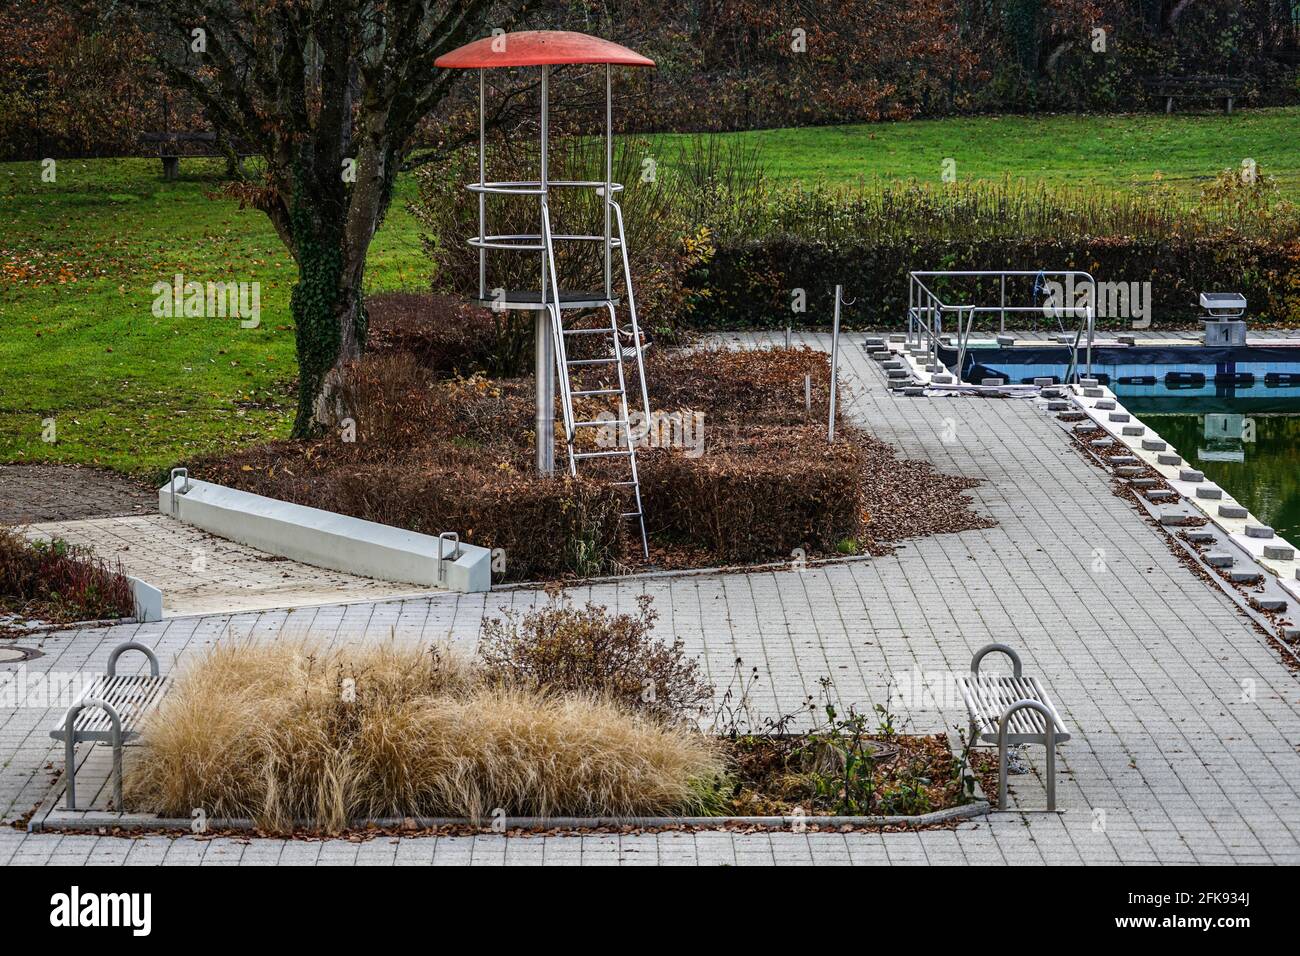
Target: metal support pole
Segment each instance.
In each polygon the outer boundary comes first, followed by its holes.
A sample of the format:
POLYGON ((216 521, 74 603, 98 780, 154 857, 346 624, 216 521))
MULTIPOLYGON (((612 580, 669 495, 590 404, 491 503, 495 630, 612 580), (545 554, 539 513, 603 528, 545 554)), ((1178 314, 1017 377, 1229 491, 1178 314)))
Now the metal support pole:
MULTIPOLYGON (((604 209, 604 293, 607 300, 612 300, 612 251, 611 212, 612 190, 612 87, 611 73, 612 69, 610 64, 606 64, 605 76, 606 96, 606 131, 604 209)), ((625 276, 625 280, 630 286, 630 277, 625 276)), ((633 344, 639 349, 641 343, 637 342, 633 344)))
POLYGON ((838 348, 841 307, 842 285, 836 285, 835 292, 831 353, 831 373, 828 424, 828 443, 834 443, 837 390, 838 348))
POLYGON ((935 321, 931 330, 930 349, 930 360, 928 364, 932 366, 938 364, 938 345, 939 337, 942 333, 942 318, 943 314, 941 310, 935 313, 935 321))
MULTIPOLYGON (((479 183, 481 188, 485 182, 485 77, 484 68, 479 68, 479 183)), ((479 250, 479 302, 486 300, 486 247, 481 246, 479 250)), ((478 198, 478 210, 479 220, 478 235, 482 240, 486 235, 486 193, 480 191, 478 198)))
MULTIPOLYGON (((1087 355, 1088 377, 1093 378, 1093 344, 1095 325, 1095 318, 1094 307, 1091 302, 1087 308, 1086 319, 1088 327, 1087 338, 1087 355)), ((1095 282, 1093 287, 1095 290, 1095 282)))
POLYGON ((1005 323, 1006 315, 1005 311, 1006 301, 1006 275, 1000 276, 1000 305, 1002 310, 1000 314, 999 333, 1005 333, 1005 323))
POLYGON ((911 344, 915 328, 915 310, 916 306, 915 285, 916 282, 915 277, 909 275, 908 292, 908 321, 907 342, 911 344))
MULTIPOLYGON (((554 474, 554 433, 555 363, 550 310, 542 308, 535 315, 535 355, 536 401, 535 425, 536 439, 536 461, 538 472, 543 475, 554 474)), ((548 115, 549 67, 544 64, 541 68, 540 105, 540 175, 541 203, 548 203, 548 161, 549 119, 548 115)), ((541 254, 541 298, 544 305, 548 297, 548 257, 545 248, 541 254)), ((558 302, 558 288, 555 293, 558 302)))

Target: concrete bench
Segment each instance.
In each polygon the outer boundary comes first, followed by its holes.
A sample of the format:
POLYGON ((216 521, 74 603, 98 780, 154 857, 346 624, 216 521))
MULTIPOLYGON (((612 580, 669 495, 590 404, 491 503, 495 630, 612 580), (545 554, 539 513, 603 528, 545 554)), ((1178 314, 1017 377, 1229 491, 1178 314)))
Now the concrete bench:
POLYGON ((189 478, 185 469, 174 469, 170 481, 159 489, 159 512, 211 533, 272 554, 311 565, 377 579, 464 592, 490 591, 492 570, 490 550, 460 541, 457 533, 446 532, 436 537, 189 478))
POLYGON ((1023 676, 1021 660, 1016 652, 1005 644, 994 643, 983 647, 971 659, 970 675, 958 675, 957 684, 966 704, 970 718, 970 743, 973 747, 977 741, 996 743, 999 749, 999 810, 1007 810, 1007 744, 1039 743, 1046 748, 1046 782, 1048 811, 1055 811, 1055 746, 1071 738, 1057 710, 1036 678, 1023 676), (980 665, 984 657, 993 652, 1004 653, 1013 663, 1013 676, 1005 677, 980 674, 980 665))
POLYGON ((146 714, 157 706, 168 688, 169 678, 160 676, 157 657, 147 646, 128 640, 110 653, 106 677, 97 678, 82 692, 50 732, 51 738, 65 742, 66 809, 76 810, 76 777, 75 746, 82 742, 100 742, 112 744, 113 752, 113 772, 115 809, 122 809, 122 748, 124 743, 139 736, 139 725, 146 714), (145 653, 150 666, 150 675, 120 676, 116 674, 117 661, 128 649, 145 653))

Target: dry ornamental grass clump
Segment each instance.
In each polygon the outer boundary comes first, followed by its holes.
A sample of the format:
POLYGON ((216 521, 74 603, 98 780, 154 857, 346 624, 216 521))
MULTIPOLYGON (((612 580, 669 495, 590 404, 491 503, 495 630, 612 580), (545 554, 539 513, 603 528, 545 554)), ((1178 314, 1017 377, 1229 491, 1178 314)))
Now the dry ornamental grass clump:
POLYGON ((252 818, 262 828, 283 832, 303 824, 334 833, 363 818, 424 816, 482 819, 499 807, 509 815, 632 816, 691 812, 705 781, 724 772, 717 745, 696 730, 668 724, 591 693, 557 693, 515 682, 488 681, 477 666, 451 651, 379 645, 330 651, 310 644, 278 645, 238 643, 218 646, 179 680, 145 726, 141 747, 126 776, 126 804, 133 810, 187 819, 200 807, 208 817, 252 818))

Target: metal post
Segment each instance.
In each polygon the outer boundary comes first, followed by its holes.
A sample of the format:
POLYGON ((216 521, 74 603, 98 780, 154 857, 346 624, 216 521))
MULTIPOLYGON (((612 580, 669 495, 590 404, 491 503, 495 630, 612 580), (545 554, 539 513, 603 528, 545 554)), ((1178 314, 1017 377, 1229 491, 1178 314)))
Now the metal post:
MULTIPOLYGON (((479 183, 481 188, 485 183, 485 78, 484 69, 480 67, 479 71, 479 183)), ((479 254, 479 300, 483 302, 486 298, 486 247, 480 245, 479 254)), ((478 198, 479 227, 478 236, 482 239, 486 236, 485 217, 486 192, 480 191, 478 198)))
POLYGON ((1006 299, 1006 277, 1004 273, 1000 278, 1000 306, 1002 310, 1000 314, 999 333, 1005 333, 1005 321, 1006 315, 1005 311, 1006 299))
POLYGON ((835 435, 835 424, 837 389, 838 347, 842 289, 842 285, 836 285, 833 318, 831 357, 831 373, 828 424, 828 443, 833 443, 835 435))
MULTIPOLYGON (((1091 302, 1087 308, 1086 318, 1088 327, 1087 340, 1087 355, 1088 377, 1093 378, 1093 344, 1095 324, 1095 316, 1093 304, 1091 302)), ((1095 291, 1095 282, 1093 287, 1095 291)))
POLYGON ((915 326, 915 318, 914 313, 916 305, 915 294, 915 277, 909 274, 908 293, 908 323, 907 342, 911 344, 915 326))
POLYGON ((931 330, 930 351, 930 360, 928 364, 932 366, 938 364, 938 345, 939 337, 942 333, 942 310, 936 312, 934 325, 931 330))
MULTIPOLYGON (((536 437, 536 461, 538 472, 543 475, 554 474, 554 434, 555 362, 550 311, 544 307, 535 314, 535 355, 536 401, 535 425, 536 437)), ((540 106, 540 175, 541 203, 548 203, 548 155, 549 125, 548 108, 549 66, 543 65, 541 69, 540 106)), ((541 299, 544 306, 548 296, 548 270, 547 253, 545 249, 541 252, 541 299)))
MULTIPOLYGON (((605 280, 604 291, 606 300, 612 299, 612 248, 611 237, 612 165, 612 94, 611 65, 606 63, 606 139, 604 207, 604 276, 605 280)), ((625 277, 625 281, 630 285, 630 277, 625 277)), ((641 343, 637 342, 633 344, 639 348, 641 343)))

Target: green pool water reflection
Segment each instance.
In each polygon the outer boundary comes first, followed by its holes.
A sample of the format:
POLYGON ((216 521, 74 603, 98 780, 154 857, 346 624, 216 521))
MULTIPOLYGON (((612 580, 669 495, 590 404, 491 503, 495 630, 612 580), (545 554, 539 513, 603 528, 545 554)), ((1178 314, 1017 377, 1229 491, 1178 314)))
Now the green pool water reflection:
POLYGON ((1124 404, 1179 452, 1182 457, 1292 543, 1300 543, 1300 412, 1279 413, 1185 412, 1170 414, 1143 408, 1144 402, 1137 397, 1123 399, 1124 404))

